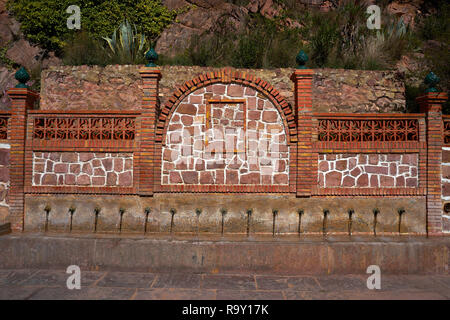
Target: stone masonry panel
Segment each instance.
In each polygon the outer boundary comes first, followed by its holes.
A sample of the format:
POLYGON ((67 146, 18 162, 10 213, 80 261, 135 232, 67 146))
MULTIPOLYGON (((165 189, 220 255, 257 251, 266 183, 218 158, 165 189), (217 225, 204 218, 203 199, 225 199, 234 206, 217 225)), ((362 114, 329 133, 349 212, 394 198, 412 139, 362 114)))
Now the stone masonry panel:
POLYGON ((5 145, 4 147, 0 147, 0 225, 4 223, 8 222, 9 212, 9 208, 8 197, 10 186, 9 170, 10 164, 10 151, 9 146, 5 145))
POLYGON ((413 188, 418 186, 418 154, 320 154, 318 160, 318 181, 319 187, 370 188, 400 188, 405 187, 413 188))
MULTIPOLYGON (((442 151, 442 175, 441 179, 442 189, 442 195, 443 205, 450 202, 450 147, 444 147, 442 151)), ((450 213, 443 210, 442 217, 442 227, 444 233, 450 233, 450 213)))
POLYGON ((76 152, 33 152, 33 186, 80 186, 103 187, 132 187, 133 183, 133 153, 98 153, 76 152))
POLYGON ((185 98, 179 105, 171 117, 162 154, 162 184, 240 185, 288 185, 289 149, 282 119, 276 107, 263 95, 251 88, 235 84, 214 84, 197 90, 185 98), (212 100, 228 101, 219 103, 207 103, 212 100))

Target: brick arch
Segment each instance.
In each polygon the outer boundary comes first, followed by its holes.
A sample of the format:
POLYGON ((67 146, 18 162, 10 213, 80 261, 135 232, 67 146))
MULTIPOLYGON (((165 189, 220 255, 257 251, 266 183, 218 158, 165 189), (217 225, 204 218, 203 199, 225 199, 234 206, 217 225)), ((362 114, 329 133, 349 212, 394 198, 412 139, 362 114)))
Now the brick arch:
POLYGON ((161 108, 156 127, 155 138, 156 142, 160 143, 164 143, 164 139, 166 135, 167 128, 171 118, 178 105, 189 95, 200 88, 219 83, 228 84, 233 83, 250 87, 265 95, 278 111, 284 124, 286 134, 288 138, 288 145, 297 142, 297 128, 293 111, 287 102, 275 88, 267 82, 250 74, 226 69, 220 71, 208 72, 186 82, 175 90, 172 95, 168 100, 161 108))

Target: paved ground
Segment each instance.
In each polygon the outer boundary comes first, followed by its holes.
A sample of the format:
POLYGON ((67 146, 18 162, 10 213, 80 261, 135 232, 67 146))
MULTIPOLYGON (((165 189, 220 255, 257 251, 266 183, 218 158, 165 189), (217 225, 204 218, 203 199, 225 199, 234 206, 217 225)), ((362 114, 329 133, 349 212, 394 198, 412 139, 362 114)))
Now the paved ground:
POLYGON ((81 290, 68 290, 65 284, 69 275, 60 270, 0 270, 0 299, 137 299, 223 300, 240 299, 244 300, 329 299, 450 299, 450 276, 418 276, 381 276, 381 290, 370 290, 366 288, 366 275, 334 276, 294 276, 240 275, 216 274, 163 274, 119 272, 81 272, 81 290))

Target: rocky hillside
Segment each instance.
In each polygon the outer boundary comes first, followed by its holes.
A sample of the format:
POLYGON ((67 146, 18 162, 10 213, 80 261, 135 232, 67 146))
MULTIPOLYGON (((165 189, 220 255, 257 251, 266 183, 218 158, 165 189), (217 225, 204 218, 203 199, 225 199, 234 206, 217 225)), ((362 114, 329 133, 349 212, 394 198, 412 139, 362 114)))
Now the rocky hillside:
MULTIPOLYGON (((344 0, 210 0, 162 0, 163 4, 170 9, 190 8, 177 16, 176 20, 163 31, 157 42, 156 48, 157 52, 169 56, 173 55, 187 47, 191 38, 195 35, 210 33, 219 28, 231 31, 241 31, 246 29, 252 16, 259 15, 269 19, 281 19, 283 24, 289 28, 302 27, 302 22, 285 14, 292 11, 299 12, 311 10, 319 10, 323 12, 328 12, 336 9, 344 0)), ((24 65, 37 80, 42 69, 63 64, 62 60, 53 53, 29 42, 21 32, 19 23, 12 14, 7 11, 6 6, 7 0, 0 0, 0 109, 8 108, 9 104, 5 91, 16 83, 13 75, 16 68, 20 65, 24 65)), ((397 1, 383 1, 389 3, 386 8, 388 12, 401 18, 414 29, 418 17, 435 13, 434 1, 413 0, 405 1, 399 0, 397 1)), ((397 69, 404 73, 414 73, 419 67, 418 59, 424 58, 423 54, 419 52, 406 56, 402 56, 397 65, 397 69)), ((29 84, 39 89, 39 85, 32 80, 29 84)), ((361 1, 368 5, 378 1, 361 1)), ((420 79, 412 77, 412 81, 418 83, 420 79)), ((442 45, 431 42, 427 45, 442 45)))

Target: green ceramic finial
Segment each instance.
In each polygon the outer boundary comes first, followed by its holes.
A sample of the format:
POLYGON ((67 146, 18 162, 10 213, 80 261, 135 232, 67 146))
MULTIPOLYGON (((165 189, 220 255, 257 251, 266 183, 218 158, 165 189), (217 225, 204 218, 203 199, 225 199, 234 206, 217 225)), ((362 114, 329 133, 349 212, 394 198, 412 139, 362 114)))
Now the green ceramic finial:
POLYGON ((148 62, 146 66, 147 67, 156 67, 156 65, 155 63, 158 59, 158 55, 154 49, 152 48, 150 48, 145 55, 145 57, 148 62))
POLYGON ((432 72, 431 72, 425 77, 424 82, 428 87, 425 91, 426 93, 433 92, 438 92, 438 90, 434 87, 440 82, 440 78, 437 75, 432 72))
POLYGON ((297 65, 298 63, 297 69, 306 69, 305 65, 308 60, 308 57, 306 53, 302 50, 301 49, 296 58, 297 65))
POLYGON ((15 79, 19 81, 19 84, 16 85, 16 88, 29 88, 26 84, 26 82, 30 80, 30 76, 24 67, 21 67, 15 74, 15 79))

